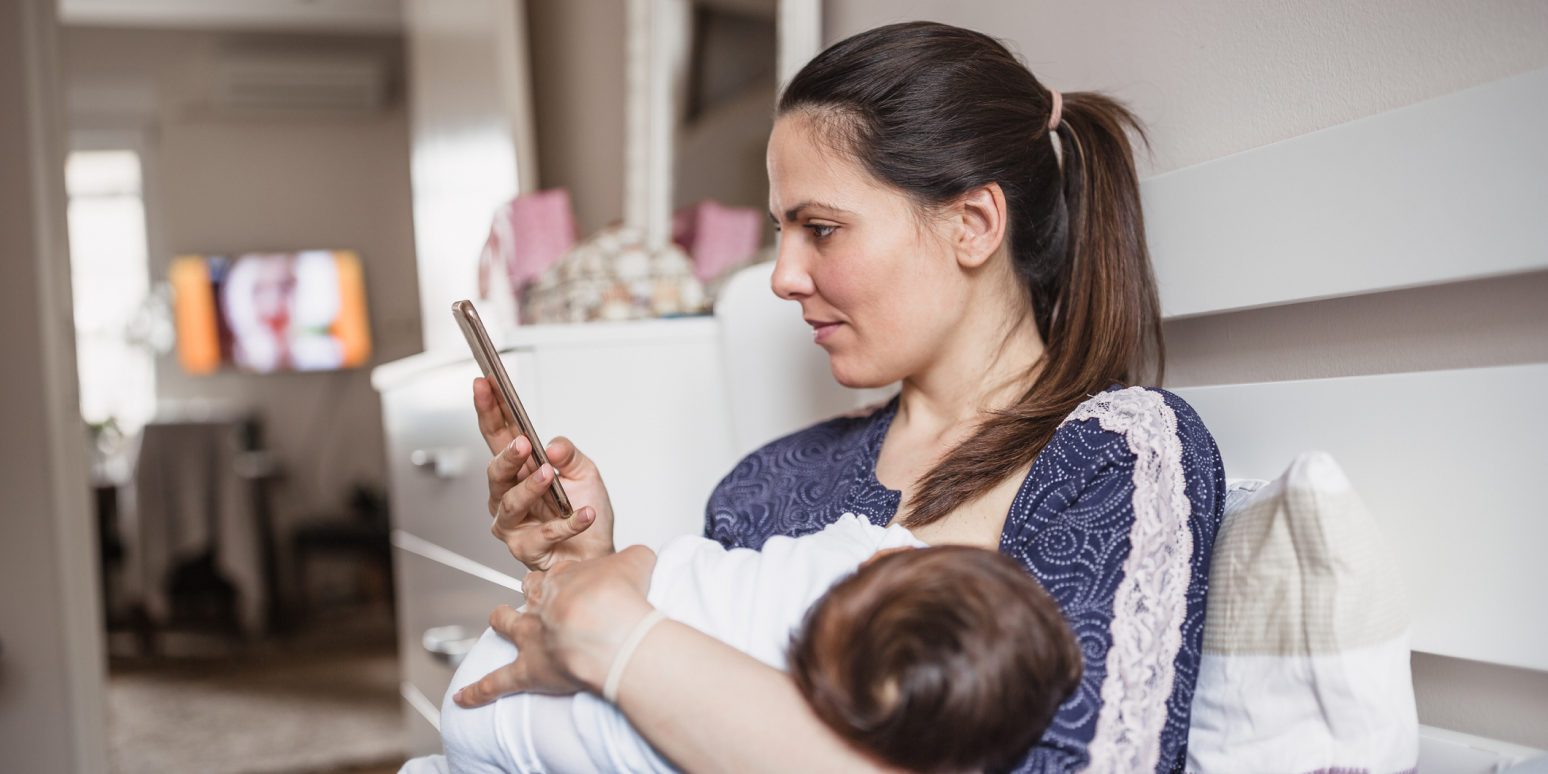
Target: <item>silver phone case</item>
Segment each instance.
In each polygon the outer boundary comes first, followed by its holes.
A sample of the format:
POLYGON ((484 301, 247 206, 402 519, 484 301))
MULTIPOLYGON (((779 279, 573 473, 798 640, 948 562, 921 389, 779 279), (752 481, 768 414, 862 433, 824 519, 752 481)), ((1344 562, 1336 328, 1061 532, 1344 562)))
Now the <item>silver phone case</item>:
MULTIPOLYGON (((550 464, 545 449, 534 428, 487 332, 471 301, 463 300, 452 304, 453 313, 484 376, 491 381, 496 390, 501 408, 507 423, 528 439, 532 447, 532 453, 539 464, 550 464)), ((550 486, 550 493, 562 513, 566 516, 573 514, 573 508, 556 474, 550 486)))

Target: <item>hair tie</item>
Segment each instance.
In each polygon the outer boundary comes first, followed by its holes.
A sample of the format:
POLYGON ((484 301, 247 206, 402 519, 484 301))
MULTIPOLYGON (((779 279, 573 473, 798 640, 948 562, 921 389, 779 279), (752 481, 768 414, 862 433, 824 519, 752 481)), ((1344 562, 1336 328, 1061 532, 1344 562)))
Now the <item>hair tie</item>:
POLYGON ((668 617, 660 609, 652 609, 631 631, 615 655, 604 682, 602 693, 604 699, 613 704, 617 703, 617 695, 626 666, 637 648, 654 626, 668 617))
POLYGON ((1056 90, 1049 90, 1052 97, 1052 107, 1048 124, 1049 131, 1056 131, 1061 121, 1062 107, 1063 102, 1061 93, 1056 90))

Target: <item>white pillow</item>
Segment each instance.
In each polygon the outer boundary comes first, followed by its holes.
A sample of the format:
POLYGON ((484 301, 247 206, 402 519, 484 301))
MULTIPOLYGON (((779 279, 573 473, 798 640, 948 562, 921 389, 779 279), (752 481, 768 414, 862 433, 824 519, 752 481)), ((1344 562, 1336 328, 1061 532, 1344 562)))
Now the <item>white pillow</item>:
POLYGON ((1308 774, 1316 771, 1391 774, 1415 771, 1418 755, 1418 725, 1409 664, 1409 613, 1398 572, 1378 527, 1336 463, 1324 452, 1300 454, 1284 475, 1272 482, 1233 481, 1228 487, 1226 510, 1213 553, 1200 671, 1192 706, 1187 768, 1192 774, 1308 774))

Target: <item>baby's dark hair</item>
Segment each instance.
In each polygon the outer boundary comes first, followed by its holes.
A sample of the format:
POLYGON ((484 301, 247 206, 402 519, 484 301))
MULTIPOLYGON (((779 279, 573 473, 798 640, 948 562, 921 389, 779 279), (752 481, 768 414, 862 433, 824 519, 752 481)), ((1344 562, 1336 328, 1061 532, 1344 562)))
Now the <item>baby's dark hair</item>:
POLYGON ((819 717, 844 738, 890 765, 916 772, 998 771, 1013 767, 1041 737, 1060 704, 1075 690, 1083 670, 1083 657, 1055 602, 1017 562, 990 550, 960 546, 941 546, 880 555, 828 591, 808 613, 789 650, 789 668, 798 688, 819 717))

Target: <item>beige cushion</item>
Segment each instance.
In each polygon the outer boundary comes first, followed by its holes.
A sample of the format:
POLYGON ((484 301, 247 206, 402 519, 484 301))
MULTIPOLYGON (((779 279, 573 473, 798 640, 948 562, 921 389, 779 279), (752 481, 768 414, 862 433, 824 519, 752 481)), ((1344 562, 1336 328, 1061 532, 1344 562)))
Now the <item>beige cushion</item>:
POLYGON ((1252 485, 1234 485, 1213 553, 1200 672, 1192 709, 1187 770, 1196 774, 1303 774, 1324 770, 1391 774, 1412 771, 1417 763, 1418 727, 1408 662, 1408 608, 1401 581, 1380 530, 1338 465, 1324 452, 1300 454, 1283 476, 1253 489, 1252 485))
POLYGON ((1409 624, 1409 612, 1398 570, 1377 525, 1333 458, 1323 452, 1301 454, 1284 476, 1259 489, 1241 505, 1225 514, 1213 553, 1204 642, 1205 653, 1225 655, 1305 655, 1334 654, 1391 640, 1404 632, 1409 624))

